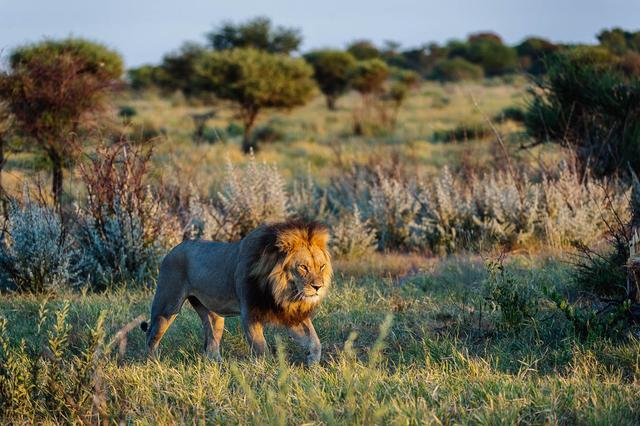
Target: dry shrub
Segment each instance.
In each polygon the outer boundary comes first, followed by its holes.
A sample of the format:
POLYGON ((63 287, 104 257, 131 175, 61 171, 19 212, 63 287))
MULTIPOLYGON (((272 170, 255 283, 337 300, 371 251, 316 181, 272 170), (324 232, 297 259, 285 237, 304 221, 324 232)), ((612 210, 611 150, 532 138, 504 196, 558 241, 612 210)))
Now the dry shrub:
POLYGON ((151 146, 133 145, 125 140, 114 144, 98 146, 96 155, 79 168, 88 193, 86 206, 78 210, 77 240, 82 254, 79 261, 84 274, 95 289, 102 289, 114 283, 147 283, 155 277, 160 256, 165 249, 179 242, 181 234, 177 219, 169 214, 165 203, 155 196, 145 182, 152 150, 151 146))

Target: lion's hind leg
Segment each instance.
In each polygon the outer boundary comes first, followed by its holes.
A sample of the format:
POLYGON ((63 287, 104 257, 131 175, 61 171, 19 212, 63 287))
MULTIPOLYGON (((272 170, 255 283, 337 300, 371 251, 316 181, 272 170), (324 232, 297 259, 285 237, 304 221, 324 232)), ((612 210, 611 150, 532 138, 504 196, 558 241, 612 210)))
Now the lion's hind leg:
POLYGON ((204 348, 205 352, 208 357, 217 361, 221 361, 220 346, 221 337, 224 329, 224 317, 218 315, 207 308, 194 296, 191 296, 187 298, 198 314, 202 322, 204 334, 204 348))

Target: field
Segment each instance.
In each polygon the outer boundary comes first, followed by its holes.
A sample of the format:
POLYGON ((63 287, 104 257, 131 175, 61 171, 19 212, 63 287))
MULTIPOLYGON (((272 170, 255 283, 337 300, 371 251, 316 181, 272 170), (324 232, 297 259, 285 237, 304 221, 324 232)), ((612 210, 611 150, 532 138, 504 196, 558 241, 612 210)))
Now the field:
MULTIPOLYGON (((78 415, 98 412, 113 422, 120 420, 133 424, 182 423, 300 424, 304 423, 485 424, 543 423, 560 424, 638 424, 640 343, 636 338, 619 345, 598 341, 583 343, 576 339, 566 320, 545 303, 537 307, 536 318, 517 330, 496 329, 500 315, 483 296, 487 277, 482 260, 476 257, 441 260, 391 257, 373 259, 381 268, 369 275, 369 263, 341 268, 328 300, 314 320, 324 346, 323 362, 315 367, 302 366, 303 353, 282 333, 269 329, 267 335, 273 354, 260 361, 250 357, 237 320, 228 319, 222 341, 223 362, 219 364, 201 356, 201 326, 194 311, 186 306, 164 339, 158 361, 145 361, 142 331, 132 330, 123 358, 118 357, 116 348, 84 388, 67 390, 71 400, 82 401, 77 408, 64 400, 58 401, 56 421, 70 421, 78 415)), ((139 315, 147 315, 150 292, 122 290, 99 295, 64 294, 54 298, 6 296, 0 308, 9 325, 6 335, 14 342, 26 339, 25 353, 37 350, 37 344, 60 338, 60 330, 54 331, 63 305, 68 304, 68 314, 61 320, 70 326, 60 365, 70 384, 82 373, 72 367, 70 353, 80 357, 102 312, 104 316, 103 330, 110 339, 118 329, 139 315), (35 327, 42 309, 46 312, 39 335, 35 327)), ((516 257, 507 268, 523 287, 537 295, 543 287, 571 290, 566 265, 556 259, 539 257, 516 257)), ((18 401, 16 422, 28 421, 34 413, 46 413, 47 408, 18 401)))
MULTIPOLYGON (((3 423, 11 423, 248 424, 640 424, 640 341, 635 327, 623 337, 584 335, 548 295, 559 294, 572 302, 586 297, 572 275, 575 250, 568 244, 546 245, 538 241, 529 245, 514 242, 504 257, 500 246, 479 252, 457 248, 455 254, 430 250, 381 251, 356 259, 335 259, 333 288, 313 321, 324 347, 320 365, 304 366, 304 353, 279 329, 267 329, 270 354, 261 360, 251 357, 237 318, 226 320, 220 364, 201 355, 202 329, 196 313, 187 305, 166 334, 157 360, 145 358, 144 335, 136 326, 123 335, 122 328, 148 316, 153 289, 119 285, 102 292, 66 289, 47 295, 4 292, 0 301, 0 348, 9 356, 2 380, 11 398, 4 403, 3 423)), ((498 118, 502 109, 527 103, 526 81, 520 78, 444 85, 427 82, 411 95, 400 112, 396 129, 354 137, 352 129, 352 112, 360 100, 355 93, 340 99, 338 111, 328 112, 320 95, 308 105, 288 113, 264 113, 258 125, 276 127, 283 137, 262 144, 255 159, 276 165, 288 184, 310 174, 320 187, 337 181, 353 163, 381 167, 402 164, 401 174, 430 180, 446 167, 457 172, 488 173, 505 168, 506 157, 538 179, 542 170, 555 170, 564 153, 548 145, 522 151, 522 124, 498 118), (463 127, 485 126, 496 126, 480 139, 472 135, 442 143, 439 135, 463 127)), ((132 93, 119 96, 116 109, 129 105, 137 113, 126 127, 114 120, 114 129, 134 133, 145 128, 158 132, 150 183, 193 187, 203 198, 217 194, 227 161, 241 166, 248 161, 239 148, 239 137, 228 130, 234 112, 226 105, 215 105, 216 116, 207 122, 209 142, 193 143, 191 115, 213 109, 175 97, 132 93)), ((2 184, 19 194, 26 179, 48 179, 39 165, 43 160, 29 152, 10 156, 2 184)), ((81 200, 84 191, 76 169, 71 171, 65 184, 65 197, 81 200)))

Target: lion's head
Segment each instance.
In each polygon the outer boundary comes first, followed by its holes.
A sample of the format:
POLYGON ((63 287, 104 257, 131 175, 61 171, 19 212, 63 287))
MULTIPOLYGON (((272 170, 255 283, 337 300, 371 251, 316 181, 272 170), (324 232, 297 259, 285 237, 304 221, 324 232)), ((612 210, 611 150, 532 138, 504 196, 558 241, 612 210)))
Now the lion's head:
POLYGON ((290 221, 265 227, 256 251, 250 272, 250 295, 257 315, 268 315, 272 321, 288 324, 302 321, 312 314, 318 304, 326 294, 331 281, 332 271, 330 255, 327 248, 329 233, 325 226, 315 222, 290 221))

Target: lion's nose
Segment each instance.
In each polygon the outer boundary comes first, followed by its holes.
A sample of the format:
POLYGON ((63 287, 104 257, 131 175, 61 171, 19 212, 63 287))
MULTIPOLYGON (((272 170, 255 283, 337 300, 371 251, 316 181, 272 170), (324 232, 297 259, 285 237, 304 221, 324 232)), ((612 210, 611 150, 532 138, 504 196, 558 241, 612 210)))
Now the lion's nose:
POLYGON ((321 284, 314 284, 310 285, 317 291, 315 292, 318 292, 322 286, 321 284))

